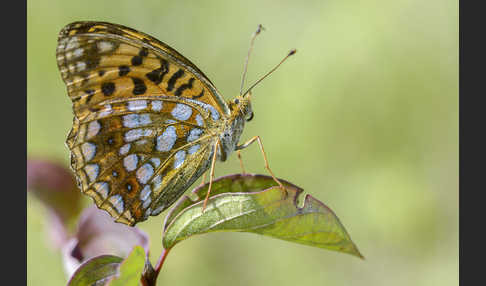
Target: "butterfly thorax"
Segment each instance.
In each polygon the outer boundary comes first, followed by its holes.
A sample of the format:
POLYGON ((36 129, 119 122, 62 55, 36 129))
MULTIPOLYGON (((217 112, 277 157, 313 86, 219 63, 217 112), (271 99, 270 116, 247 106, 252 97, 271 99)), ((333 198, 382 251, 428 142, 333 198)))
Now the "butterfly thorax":
POLYGON ((243 131, 246 119, 248 116, 252 116, 252 111, 251 104, 249 99, 245 97, 237 96, 235 99, 228 102, 228 106, 231 113, 227 120, 224 124, 223 130, 220 135, 221 144, 222 148, 219 158, 220 161, 225 161, 228 156, 235 150, 238 143, 241 135, 243 131))

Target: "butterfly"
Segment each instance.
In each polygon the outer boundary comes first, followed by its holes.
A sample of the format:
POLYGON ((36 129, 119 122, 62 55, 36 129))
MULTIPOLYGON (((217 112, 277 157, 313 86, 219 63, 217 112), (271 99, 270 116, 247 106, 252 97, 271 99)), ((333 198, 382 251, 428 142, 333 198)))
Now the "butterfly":
MULTIPOLYGON (((251 89, 226 102, 213 84, 201 70, 174 49, 149 35, 121 25, 104 22, 82 21, 69 24, 60 31, 56 53, 58 67, 73 105, 73 125, 66 142, 71 154, 71 166, 81 191, 92 198, 98 207, 105 210, 118 222, 133 226, 149 217, 158 215, 176 201, 192 183, 210 168, 210 191, 214 173, 215 160, 225 161, 232 152, 241 150, 257 140, 263 153, 267 169, 278 184, 282 187, 269 168, 260 138, 256 136, 242 145, 238 145, 245 123, 254 117, 250 101, 251 89)), ((202 209, 204 210, 209 195, 209 190, 202 209)))

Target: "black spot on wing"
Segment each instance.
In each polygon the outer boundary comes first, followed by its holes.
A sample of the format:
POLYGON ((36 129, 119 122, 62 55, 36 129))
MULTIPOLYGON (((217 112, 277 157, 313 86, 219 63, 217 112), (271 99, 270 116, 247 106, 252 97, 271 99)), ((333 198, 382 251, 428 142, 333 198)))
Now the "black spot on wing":
POLYGON ((143 60, 143 58, 141 56, 137 55, 138 56, 134 56, 131 60, 131 64, 134 66, 138 66, 142 64, 143 60))
POLYGON ((107 82, 102 84, 101 89, 103 93, 105 96, 109 96, 112 95, 115 90, 115 84, 112 82, 107 82))
POLYGON ((162 82, 163 78, 168 72, 169 68, 169 63, 165 60, 163 59, 159 62, 161 62, 161 67, 153 70, 150 72, 146 74, 146 77, 154 83, 158 85, 159 84, 162 82))
POLYGON ((176 96, 180 96, 184 90, 189 89, 191 89, 194 81, 194 78, 190 78, 188 82, 189 83, 183 84, 179 87, 177 89, 174 94, 176 96))
POLYGON ((202 97, 204 94, 204 89, 202 89, 199 95, 193 96, 192 99, 196 99, 202 97))
POLYGON ((176 81, 184 75, 184 71, 181 69, 180 69, 172 75, 168 82, 167 91, 172 91, 175 85, 176 81))
POLYGON ((85 93, 87 94, 86 102, 84 103, 88 104, 91 100, 95 92, 94 90, 90 89, 86 90, 85 89, 85 93))
POLYGON ((144 82, 139 78, 132 78, 134 85, 133 91, 132 91, 134 95, 140 95, 145 93, 147 89, 147 88, 144 82))
POLYGON ((139 56, 144 57, 146 57, 148 54, 148 49, 144 47, 145 48, 142 48, 139 52, 139 56))
POLYGON ((130 67, 129 67, 125 65, 122 65, 118 67, 119 69, 119 76, 123 76, 127 75, 130 71, 130 67))

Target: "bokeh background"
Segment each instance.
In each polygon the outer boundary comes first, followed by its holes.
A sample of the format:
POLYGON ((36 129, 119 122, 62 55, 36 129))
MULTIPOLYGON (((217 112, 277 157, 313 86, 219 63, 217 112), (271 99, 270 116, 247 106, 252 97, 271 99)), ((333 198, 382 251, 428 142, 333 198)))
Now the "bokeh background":
MULTIPOLYGON (((68 166, 69 156, 64 142, 72 122, 71 104, 56 66, 55 51, 58 31, 65 25, 76 20, 100 20, 118 23, 146 32, 172 46, 200 67, 228 100, 239 92, 242 69, 251 34, 261 22, 267 29, 257 40, 249 66, 248 83, 252 82, 273 66, 293 47, 299 52, 253 91, 255 118, 244 130, 243 140, 258 134, 262 137, 272 169, 277 175, 298 185, 334 210, 365 257, 364 261, 349 255, 296 244, 247 233, 218 233, 194 237, 176 246, 169 256, 159 278, 160 285, 458 285, 458 1, 447 0, 286 1, 270 1, 95 1, 29 0, 27 13, 28 113, 28 155, 56 160, 68 166)), ((45 224, 46 210, 30 195, 27 202, 28 285, 62 285, 66 283, 60 253, 48 246, 45 224)), ((151 236, 151 261, 155 262, 161 250, 161 227, 165 213, 138 225, 151 236)), ((250 172, 266 174, 260 152, 256 144, 243 152, 246 167, 250 172)), ((226 163, 217 163, 216 176, 240 172, 237 156, 233 155, 226 163)))

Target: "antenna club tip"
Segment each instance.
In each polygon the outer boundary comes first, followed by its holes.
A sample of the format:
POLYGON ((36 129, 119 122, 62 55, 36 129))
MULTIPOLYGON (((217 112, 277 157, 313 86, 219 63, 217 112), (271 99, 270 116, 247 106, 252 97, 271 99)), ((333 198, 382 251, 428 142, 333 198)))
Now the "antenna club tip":
POLYGON ((258 35, 261 31, 265 30, 265 29, 262 24, 259 24, 257 28, 257 31, 255 33, 258 35))
POLYGON ((289 53, 288 56, 294 55, 297 51, 296 49, 292 49, 289 53))

